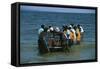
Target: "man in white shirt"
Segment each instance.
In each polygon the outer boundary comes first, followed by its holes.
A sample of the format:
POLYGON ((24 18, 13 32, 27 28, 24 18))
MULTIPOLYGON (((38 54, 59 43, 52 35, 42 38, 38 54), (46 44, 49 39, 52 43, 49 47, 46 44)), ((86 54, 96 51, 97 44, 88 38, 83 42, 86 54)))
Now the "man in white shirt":
POLYGON ((40 33, 43 32, 44 30, 44 25, 41 25, 41 27, 38 31, 38 34, 42 34, 40 33))

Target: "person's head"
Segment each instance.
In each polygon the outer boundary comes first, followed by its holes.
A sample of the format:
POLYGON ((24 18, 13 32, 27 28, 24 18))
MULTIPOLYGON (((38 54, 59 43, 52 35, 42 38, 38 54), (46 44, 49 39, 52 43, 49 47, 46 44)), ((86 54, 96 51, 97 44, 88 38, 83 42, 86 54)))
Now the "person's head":
POLYGON ((68 27, 69 30, 71 30, 71 27, 68 27))
POLYGON ((66 27, 63 25, 62 28, 63 29, 66 27))
POLYGON ((73 24, 69 24, 73 27, 75 25, 73 24))
POLYGON ((75 31, 77 27, 76 26, 72 27, 74 28, 75 31))
POLYGON ((66 27, 65 25, 63 29, 65 32, 68 28, 67 24, 66 27))
POLYGON ((78 23, 77 27, 80 31, 81 30, 80 25, 78 23))
POLYGON ((42 28, 44 29, 45 27, 46 26, 42 24, 41 27, 42 28))
POLYGON ((77 26, 78 27, 80 27, 79 23, 77 26))
POLYGON ((51 28, 51 26, 48 27, 51 28))
POLYGON ((62 29, 64 32, 65 27, 63 24, 62 29))
POLYGON ((68 29, 68 26, 66 24, 65 28, 68 29))

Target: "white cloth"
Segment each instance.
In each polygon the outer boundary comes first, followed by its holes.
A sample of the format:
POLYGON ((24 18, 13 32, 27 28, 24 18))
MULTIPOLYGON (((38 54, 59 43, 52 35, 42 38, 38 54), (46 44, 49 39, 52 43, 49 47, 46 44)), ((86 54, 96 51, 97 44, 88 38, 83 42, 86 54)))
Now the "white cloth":
POLYGON ((42 28, 41 27, 38 31, 38 35, 39 34, 45 30, 42 28))
POLYGON ((84 30, 82 26, 80 26, 81 32, 82 34, 84 31, 84 30))
POLYGON ((56 27, 55 30, 56 32, 60 32, 60 31, 59 27, 56 27))
POLYGON ((69 31, 68 29, 66 34, 70 35, 68 34, 70 34, 70 29, 69 31))
POLYGON ((72 25, 69 25, 70 28, 72 28, 72 25))
POLYGON ((55 29, 52 27, 49 29, 52 31, 55 29))
POLYGON ((71 31, 74 33, 75 33, 75 31, 72 27, 71 31))
POLYGON ((65 38, 70 39, 70 30, 67 30, 66 35, 67 37, 65 38))
POLYGON ((54 30, 53 26, 52 28, 51 26, 47 31, 49 32, 54 30))

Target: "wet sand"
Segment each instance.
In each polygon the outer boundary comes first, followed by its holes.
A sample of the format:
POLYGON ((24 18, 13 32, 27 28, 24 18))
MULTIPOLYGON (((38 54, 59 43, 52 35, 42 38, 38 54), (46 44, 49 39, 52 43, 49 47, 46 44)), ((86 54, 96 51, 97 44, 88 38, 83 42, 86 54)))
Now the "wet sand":
POLYGON ((23 64, 24 63, 34 63, 49 62, 54 62, 65 61, 69 61, 84 60, 88 60, 95 59, 95 44, 90 44, 84 45, 86 44, 82 44, 80 45, 74 45, 70 48, 70 52, 56 52, 48 53, 43 55, 39 55, 37 47, 27 47, 21 48, 21 55, 20 53, 21 57, 20 55, 21 59, 21 62, 19 62, 23 64))

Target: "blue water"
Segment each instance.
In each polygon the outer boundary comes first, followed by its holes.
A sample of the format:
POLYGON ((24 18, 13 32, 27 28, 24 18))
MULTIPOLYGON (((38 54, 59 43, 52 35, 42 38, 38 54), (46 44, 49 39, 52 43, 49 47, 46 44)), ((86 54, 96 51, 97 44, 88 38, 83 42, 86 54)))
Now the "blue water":
MULTIPOLYGON (((37 57, 38 59, 39 60, 39 57, 42 57, 40 56, 38 56, 37 46, 38 47, 37 43, 38 37, 38 29, 40 28, 41 24, 44 24, 48 26, 50 25, 54 26, 58 26, 58 27, 62 28, 62 25, 68 24, 66 25, 72 24, 72 23, 76 25, 78 24, 82 25, 85 31, 83 41, 83 43, 88 44, 95 44, 95 14, 85 13, 63 13, 47 12, 37 12, 25 11, 21 11, 20 14, 20 38, 21 36, 20 40, 21 54, 21 63, 27 63, 33 61, 33 63, 36 62, 40 62, 40 61, 37 61, 36 60, 37 57), (29 59, 32 58, 31 60, 29 59)), ((46 61, 46 59, 43 60, 42 58, 41 61, 42 63, 42 61, 46 61)), ((55 60, 50 60, 53 61, 55 60)))

